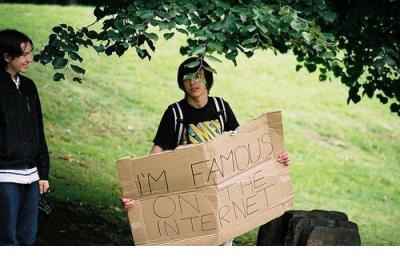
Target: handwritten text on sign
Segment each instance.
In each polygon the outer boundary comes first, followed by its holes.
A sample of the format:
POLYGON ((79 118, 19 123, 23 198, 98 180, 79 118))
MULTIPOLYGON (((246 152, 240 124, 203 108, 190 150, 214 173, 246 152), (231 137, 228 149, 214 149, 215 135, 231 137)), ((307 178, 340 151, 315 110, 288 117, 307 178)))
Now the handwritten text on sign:
POLYGON ((217 209, 211 205, 213 200, 209 200, 215 196, 215 189, 208 189, 201 191, 197 191, 167 195, 162 195, 146 200, 143 205, 146 211, 152 211, 153 216, 147 215, 149 220, 155 224, 147 224, 157 231, 149 233, 157 234, 159 237, 168 236, 177 236, 190 233, 205 233, 221 228, 228 227, 245 221, 254 214, 264 212, 276 204, 274 202, 276 196, 280 194, 279 183, 279 177, 269 176, 266 170, 267 165, 262 165, 257 169, 240 175, 235 182, 224 185, 217 189, 220 198, 217 201, 219 205, 217 209))
MULTIPOLYGON (((213 175, 217 177, 223 178, 231 176, 234 172, 239 173, 244 170, 248 169, 250 165, 255 165, 271 157, 272 149, 268 134, 264 132, 256 141, 255 143, 240 144, 231 149, 229 149, 213 158, 189 163, 181 168, 187 169, 186 173, 189 175, 186 178, 191 180, 191 183, 195 188, 204 177, 206 182, 210 182, 213 175)), ((143 171, 139 173, 135 174, 136 185, 139 190, 140 195, 150 194, 162 191, 163 192, 170 192, 170 187, 171 181, 167 167, 156 173, 148 171, 143 171)))
POLYGON ((136 200, 136 206, 128 212, 136 244, 181 244, 202 245, 219 244, 245 232, 283 214, 284 210, 292 206, 292 190, 288 168, 277 162, 275 156, 284 150, 282 120, 280 112, 271 112, 263 115, 241 126, 235 135, 224 134, 207 143, 182 147, 175 150, 136 159, 125 157, 117 161, 119 176, 126 196, 136 200))

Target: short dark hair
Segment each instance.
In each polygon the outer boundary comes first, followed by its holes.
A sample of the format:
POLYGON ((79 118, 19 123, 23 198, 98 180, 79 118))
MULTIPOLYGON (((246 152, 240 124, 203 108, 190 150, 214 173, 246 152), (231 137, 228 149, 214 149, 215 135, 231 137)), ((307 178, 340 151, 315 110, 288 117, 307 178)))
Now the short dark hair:
POLYGON ((7 53, 12 59, 21 56, 24 52, 21 48, 21 43, 30 43, 33 48, 33 43, 31 39, 25 34, 16 30, 12 29, 6 29, 0 31, 0 70, 4 70, 6 68, 7 64, 7 63, 4 58, 4 54, 7 53))
POLYGON ((213 73, 210 71, 204 68, 205 67, 211 68, 210 67, 210 66, 204 59, 200 59, 195 57, 192 57, 185 60, 185 61, 181 63, 178 69, 177 80, 180 89, 184 90, 183 80, 184 80, 185 75, 189 74, 193 74, 197 72, 201 69, 203 69, 205 77, 206 83, 206 87, 209 92, 212 87, 213 83, 213 73), (198 61, 198 64, 193 67, 189 67, 185 65, 198 61))

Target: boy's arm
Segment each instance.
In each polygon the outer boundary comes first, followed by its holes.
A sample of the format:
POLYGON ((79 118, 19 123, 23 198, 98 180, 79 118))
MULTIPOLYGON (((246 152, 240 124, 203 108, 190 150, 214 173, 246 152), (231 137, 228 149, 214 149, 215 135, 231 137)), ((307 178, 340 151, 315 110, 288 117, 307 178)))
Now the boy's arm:
POLYGON ((164 151, 165 150, 161 147, 155 144, 154 144, 150 152, 150 154, 160 153, 164 151))

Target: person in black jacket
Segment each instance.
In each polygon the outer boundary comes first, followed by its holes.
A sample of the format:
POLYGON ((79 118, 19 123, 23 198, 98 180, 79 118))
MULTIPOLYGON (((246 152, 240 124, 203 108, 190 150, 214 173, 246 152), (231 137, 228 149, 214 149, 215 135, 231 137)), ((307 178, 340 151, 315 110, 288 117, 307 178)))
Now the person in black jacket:
POLYGON ((0 245, 35 245, 38 221, 39 193, 44 193, 49 187, 48 179, 49 171, 49 155, 44 133, 41 106, 37 89, 33 81, 20 74, 27 70, 29 65, 32 61, 32 54, 33 42, 28 36, 16 30, 0 30, 0 245))

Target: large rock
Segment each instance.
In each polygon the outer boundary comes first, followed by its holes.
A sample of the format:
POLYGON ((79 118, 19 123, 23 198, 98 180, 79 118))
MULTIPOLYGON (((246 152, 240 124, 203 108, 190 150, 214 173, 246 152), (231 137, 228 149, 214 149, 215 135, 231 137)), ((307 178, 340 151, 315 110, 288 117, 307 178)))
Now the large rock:
POLYGON ((306 240, 305 245, 310 246, 334 246, 341 245, 346 246, 361 245, 360 237, 358 233, 355 229, 346 228, 342 227, 323 227, 319 226, 314 228, 308 237, 307 242, 306 240))
POLYGON ((333 211, 314 210, 312 211, 288 211, 280 217, 259 227, 257 245, 261 246, 266 245, 274 246, 281 245, 328 245, 332 246, 351 245, 361 245, 361 241, 357 224, 349 221, 347 215, 341 212, 333 211))

